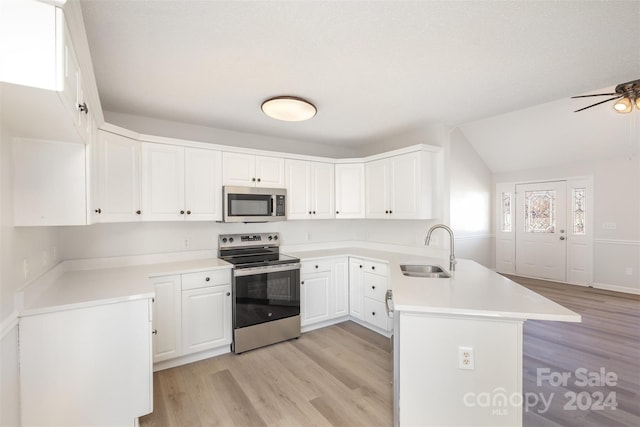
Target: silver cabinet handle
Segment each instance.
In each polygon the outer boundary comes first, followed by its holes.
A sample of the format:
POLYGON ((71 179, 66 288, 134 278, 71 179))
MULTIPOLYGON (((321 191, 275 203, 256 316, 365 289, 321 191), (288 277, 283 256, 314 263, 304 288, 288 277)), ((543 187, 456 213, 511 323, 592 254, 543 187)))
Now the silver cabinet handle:
POLYGON ((394 312, 393 301, 392 294, 392 290, 388 290, 386 291, 385 300, 385 304, 388 317, 389 316, 394 312))

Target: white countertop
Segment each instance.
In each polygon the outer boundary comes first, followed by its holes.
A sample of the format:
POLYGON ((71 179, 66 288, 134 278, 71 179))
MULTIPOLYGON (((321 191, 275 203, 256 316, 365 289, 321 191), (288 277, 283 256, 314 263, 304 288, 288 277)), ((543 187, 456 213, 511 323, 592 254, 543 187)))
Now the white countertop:
POLYGON ((62 264, 60 271, 50 273, 55 276, 49 282, 42 285, 43 289, 37 296, 25 302, 21 316, 25 316, 63 310, 87 307, 143 298, 150 298, 154 296, 153 286, 149 278, 169 275, 220 269, 231 269, 232 265, 216 258, 199 259, 175 262, 167 262, 130 266, 75 270, 71 269, 66 270, 62 264))
POLYGON ((393 290, 393 305, 396 312, 402 311, 435 314, 501 318, 506 319, 530 319, 575 322, 581 322, 580 315, 550 300, 471 260, 457 259, 456 272, 451 272, 451 278, 421 278, 404 276, 400 268, 400 264, 436 264, 449 272, 449 258, 438 258, 358 248, 354 247, 305 251, 287 251, 286 253, 304 260, 340 256, 353 256, 389 262, 389 288, 393 290))

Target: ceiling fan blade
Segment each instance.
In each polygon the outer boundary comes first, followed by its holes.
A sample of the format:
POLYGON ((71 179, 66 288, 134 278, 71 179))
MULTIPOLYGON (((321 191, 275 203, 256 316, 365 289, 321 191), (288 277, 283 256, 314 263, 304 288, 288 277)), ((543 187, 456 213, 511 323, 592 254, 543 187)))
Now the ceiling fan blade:
POLYGON ((574 111, 575 112, 579 112, 598 105, 608 102, 612 100, 618 99, 623 97, 623 95, 619 95, 597 103, 591 105, 574 111))
POLYGON ((602 94, 595 94, 585 95, 573 96, 571 97, 572 99, 577 98, 593 97, 598 96, 609 96, 620 95, 617 93, 606 93, 602 94))

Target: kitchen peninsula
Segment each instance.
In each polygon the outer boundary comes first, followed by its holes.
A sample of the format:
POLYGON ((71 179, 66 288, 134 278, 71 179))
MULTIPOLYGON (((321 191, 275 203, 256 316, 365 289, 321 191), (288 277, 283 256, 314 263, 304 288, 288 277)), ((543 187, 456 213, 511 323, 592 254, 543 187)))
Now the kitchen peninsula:
POLYGON ((455 271, 448 271, 449 259, 357 248, 345 248, 293 253, 304 261, 317 261, 327 257, 346 256, 387 262, 388 283, 393 295, 394 373, 394 425, 399 426, 430 426, 453 425, 522 426, 522 360, 523 322, 529 319, 553 321, 581 322, 580 315, 502 276, 471 260, 459 259, 455 271), (402 274, 401 265, 439 265, 452 276, 448 278, 409 277, 402 274))

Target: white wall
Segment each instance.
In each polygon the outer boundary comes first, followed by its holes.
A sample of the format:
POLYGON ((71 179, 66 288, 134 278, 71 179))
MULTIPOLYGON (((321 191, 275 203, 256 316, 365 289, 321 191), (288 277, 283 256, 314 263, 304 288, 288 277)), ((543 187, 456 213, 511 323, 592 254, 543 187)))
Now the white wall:
POLYGON ((470 258, 490 268, 494 265, 491 212, 492 178, 491 172, 460 130, 454 128, 450 134, 450 138, 448 146, 449 204, 449 211, 450 225, 456 234, 456 256, 460 258, 470 258))
POLYGON ((194 141, 264 150, 338 158, 359 157, 353 148, 340 145, 326 145, 285 139, 208 127, 126 114, 104 111, 105 120, 110 123, 141 134, 166 137, 194 141))
POLYGON ((636 154, 612 159, 607 159, 586 163, 572 164, 550 168, 497 174, 493 177, 496 183, 507 182, 546 180, 591 175, 594 181, 594 193, 591 199, 594 207, 594 286, 599 287, 636 293, 640 293, 640 159, 636 154), (605 228, 605 224, 615 223, 615 229, 605 228))

